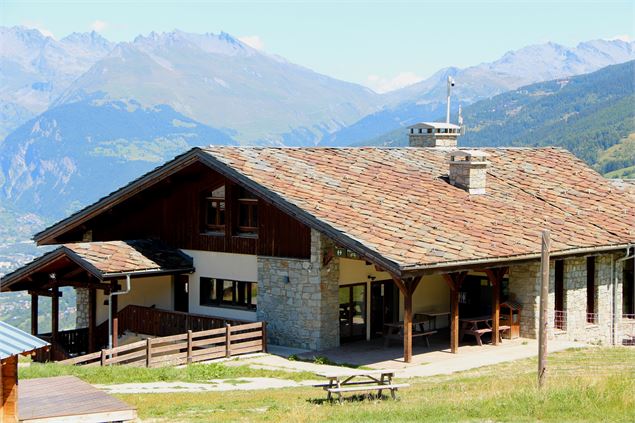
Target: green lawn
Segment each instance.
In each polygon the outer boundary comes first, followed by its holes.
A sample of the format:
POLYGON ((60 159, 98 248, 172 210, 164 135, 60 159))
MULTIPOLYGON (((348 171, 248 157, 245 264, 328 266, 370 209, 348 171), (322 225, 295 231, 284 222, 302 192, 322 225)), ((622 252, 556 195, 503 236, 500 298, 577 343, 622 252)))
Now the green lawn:
POLYGON ((400 392, 398 401, 360 399, 349 401, 342 405, 326 403, 324 392, 318 388, 302 388, 241 392, 120 395, 123 400, 138 407, 140 418, 162 421, 258 421, 276 422, 353 421, 357 422, 382 421, 406 422, 487 421, 528 422, 538 421, 569 422, 635 422, 635 349, 599 349, 575 350, 551 355, 548 362, 549 376, 545 389, 539 390, 536 383, 536 360, 526 360, 498 365, 453 375, 410 380, 411 387, 400 392))
MULTIPOLYGON (((536 360, 532 359, 500 364, 451 375, 424 378, 410 379, 411 387, 400 391, 398 400, 372 400, 361 398, 350 400, 341 405, 325 402, 325 393, 319 388, 274 389, 263 391, 117 395, 123 400, 138 407, 139 418, 155 421, 258 421, 275 422, 354 421, 358 422, 377 421, 431 421, 494 421, 517 422, 549 421, 556 422, 635 422, 635 348, 591 348, 551 354, 548 359, 548 375, 546 387, 540 391, 536 385, 536 360)), ((157 377, 159 371, 172 376, 175 370, 185 372, 166 380, 203 380, 204 370, 183 369, 150 369, 151 374, 157 377), (190 372, 200 375, 190 379, 182 378, 190 372)), ((215 377, 233 378, 263 371, 243 368, 227 370, 226 365, 211 365, 215 377)), ((105 380, 110 378, 96 378, 93 373, 87 380, 105 380)), ((125 381, 135 378, 130 370, 125 381)), ((95 369, 102 372, 111 372, 119 370, 95 369)), ((32 369, 30 376, 38 376, 32 369)))
POLYGON ((27 367, 20 368, 19 374, 20 378, 29 378, 48 377, 66 375, 74 375, 87 382, 95 384, 139 383, 163 381, 170 382, 176 381, 189 382, 205 382, 211 379, 233 379, 241 377, 269 377, 293 380, 297 381, 315 379, 315 374, 308 372, 291 372, 250 368, 246 365, 236 366, 228 366, 221 363, 201 364, 179 367, 143 368, 122 366, 96 367, 73 366, 50 363, 44 364, 34 363, 27 367))

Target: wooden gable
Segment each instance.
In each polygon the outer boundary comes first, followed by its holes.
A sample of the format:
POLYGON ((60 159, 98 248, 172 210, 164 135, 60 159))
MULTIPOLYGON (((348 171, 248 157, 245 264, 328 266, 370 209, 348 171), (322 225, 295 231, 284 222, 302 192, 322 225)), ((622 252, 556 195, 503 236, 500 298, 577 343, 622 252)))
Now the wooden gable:
POLYGON ((133 194, 121 202, 47 241, 48 244, 88 241, 107 241, 137 239, 160 239, 175 248, 244 254, 297 258, 308 258, 310 254, 310 229, 258 196, 258 225, 257 234, 241 234, 236 230, 238 215, 237 194, 240 186, 200 162, 194 162, 150 186, 133 194), (205 229, 205 198, 213 190, 222 185, 226 186, 226 231, 211 233, 205 229))

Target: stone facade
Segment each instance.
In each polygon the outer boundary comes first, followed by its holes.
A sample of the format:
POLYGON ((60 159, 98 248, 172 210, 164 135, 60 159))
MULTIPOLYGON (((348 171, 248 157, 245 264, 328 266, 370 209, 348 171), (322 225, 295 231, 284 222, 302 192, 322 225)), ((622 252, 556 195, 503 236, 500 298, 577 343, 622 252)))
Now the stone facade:
POLYGON ((88 327, 89 323, 89 290, 86 288, 75 288, 76 294, 76 328, 84 328, 88 327))
MULTIPOLYGON (((619 319, 614 322, 614 315, 621 316, 622 271, 620 263, 615 263, 615 257, 610 254, 596 255, 595 272, 595 323, 587 323, 587 266, 585 257, 577 257, 564 259, 564 326, 561 330, 554 327, 555 315, 555 261, 550 261, 550 277, 548 307, 548 334, 550 338, 565 339, 573 341, 608 344, 613 343, 613 324, 619 325, 619 319), (614 265, 617 279, 614 293, 613 270, 614 265), (613 303, 614 296, 616 300, 614 310, 613 303)), ((538 338, 540 296, 540 264, 538 261, 510 267, 509 278, 509 292, 522 305, 520 333, 522 337, 538 338)), ((620 334, 618 328, 615 342, 620 343, 620 334)))
POLYGON ((330 240, 313 229, 311 235, 311 255, 309 260, 288 259, 258 256, 258 320, 268 321, 268 342, 274 344, 316 350, 339 346, 338 302, 339 259, 334 258, 326 266, 322 266, 323 253, 330 244, 330 240))

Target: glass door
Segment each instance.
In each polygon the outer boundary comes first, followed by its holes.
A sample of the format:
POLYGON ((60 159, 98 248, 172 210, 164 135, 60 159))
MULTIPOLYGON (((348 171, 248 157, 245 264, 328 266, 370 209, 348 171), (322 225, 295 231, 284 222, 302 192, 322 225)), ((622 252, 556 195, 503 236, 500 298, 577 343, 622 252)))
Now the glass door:
POLYGON ((343 342, 366 339, 366 284, 350 285, 339 287, 339 308, 340 330, 340 341, 343 342))

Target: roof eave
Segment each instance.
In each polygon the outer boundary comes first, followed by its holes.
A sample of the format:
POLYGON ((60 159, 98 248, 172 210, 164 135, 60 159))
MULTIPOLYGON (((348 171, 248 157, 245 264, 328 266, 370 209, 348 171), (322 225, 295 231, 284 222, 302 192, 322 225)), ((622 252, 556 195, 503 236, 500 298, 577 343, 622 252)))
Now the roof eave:
MULTIPOLYGON (((401 267, 401 272, 409 277, 433 273, 443 273, 443 270, 450 271, 455 271, 460 268, 478 267, 487 265, 498 266, 505 264, 517 263, 522 262, 539 259, 542 253, 532 253, 528 254, 500 257, 495 257, 465 260, 435 263, 427 265, 407 265, 401 267)), ((577 255, 621 250, 633 246, 632 242, 626 243, 592 247, 584 247, 555 251, 550 253, 550 257, 560 257, 577 255)))

